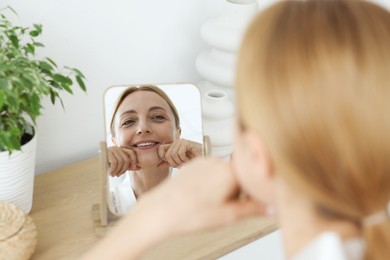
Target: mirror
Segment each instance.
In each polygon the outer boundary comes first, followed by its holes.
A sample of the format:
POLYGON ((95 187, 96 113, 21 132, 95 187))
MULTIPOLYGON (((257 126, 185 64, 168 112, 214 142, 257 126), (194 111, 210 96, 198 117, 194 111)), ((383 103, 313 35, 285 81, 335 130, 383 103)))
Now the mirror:
POLYGON ((102 201, 107 203, 108 210, 116 217, 126 213, 136 205, 137 198, 167 178, 174 178, 179 168, 187 161, 199 156, 206 156, 202 123, 201 98, 199 89, 193 84, 182 83, 176 84, 140 85, 112 86, 105 91, 104 102, 105 141, 101 150, 103 160, 102 191, 102 201), (123 157, 127 158, 124 163, 123 157))

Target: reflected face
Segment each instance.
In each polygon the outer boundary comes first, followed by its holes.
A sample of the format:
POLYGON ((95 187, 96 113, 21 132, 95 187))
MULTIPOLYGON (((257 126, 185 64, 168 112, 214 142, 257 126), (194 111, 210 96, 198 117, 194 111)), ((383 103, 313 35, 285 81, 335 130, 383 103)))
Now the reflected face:
POLYGON ((170 143, 179 138, 180 130, 176 128, 174 115, 167 102, 160 96, 154 92, 146 91, 137 91, 127 96, 118 108, 115 117, 115 137, 113 137, 113 143, 118 146, 130 148, 136 152, 139 166, 143 169, 154 167, 167 167, 158 156, 157 150, 159 145, 170 143))

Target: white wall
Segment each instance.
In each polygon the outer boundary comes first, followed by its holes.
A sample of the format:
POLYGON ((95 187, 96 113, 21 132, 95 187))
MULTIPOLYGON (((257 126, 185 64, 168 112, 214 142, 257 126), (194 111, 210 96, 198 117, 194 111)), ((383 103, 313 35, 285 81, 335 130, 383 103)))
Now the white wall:
MULTIPOLYGON (((20 25, 43 24, 44 33, 40 40, 47 46, 38 54, 51 57, 59 64, 78 68, 86 74, 88 91, 87 95, 78 89, 73 96, 66 93, 62 95, 65 106, 65 112, 59 104, 52 106, 49 100, 44 101, 44 114, 38 120, 37 174, 98 155, 98 142, 104 139, 103 122, 103 92, 109 85, 124 84, 188 82, 197 83, 200 79, 195 69, 194 62, 198 53, 207 47, 200 37, 199 32, 202 22, 218 14, 223 6, 223 0, 171 0, 167 1, 155 0, 55 0, 1 0, 0 8, 10 4, 18 13, 20 18, 14 18, 20 25)), ((260 8, 263 8, 276 0, 259 0, 260 8)), ((376 0, 382 4, 390 8, 390 0, 376 0)))
POLYGON ((172 0, 168 1, 152 0, 113 0, 109 1, 97 0, 34 0, 3 0, 0 4, 0 8, 10 4, 18 13, 20 18, 15 18, 16 22, 22 25, 29 25, 40 22, 43 26, 43 36, 39 39, 47 46, 38 54, 51 57, 60 64, 79 68, 86 75, 87 95, 77 88, 73 96, 64 92, 62 96, 65 106, 65 112, 59 104, 52 106, 49 100, 44 101, 44 114, 38 120, 37 174, 97 155, 99 143, 104 138, 103 125, 103 92, 109 85, 124 84, 186 82, 196 82, 200 79, 195 70, 194 62, 197 54, 206 47, 199 35, 200 25, 207 19, 216 15, 220 10, 222 1, 190 0, 172 0))

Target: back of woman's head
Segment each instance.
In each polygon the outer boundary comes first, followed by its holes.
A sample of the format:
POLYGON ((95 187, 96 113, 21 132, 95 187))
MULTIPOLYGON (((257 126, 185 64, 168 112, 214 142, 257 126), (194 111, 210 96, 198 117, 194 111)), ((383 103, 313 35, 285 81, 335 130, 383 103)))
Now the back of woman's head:
POLYGON ((366 259, 384 259, 390 256, 390 220, 367 226, 362 224, 362 220, 373 213, 384 211, 390 200, 390 12, 375 5, 364 1, 311 0, 281 2, 261 13, 250 26, 245 36, 239 58, 237 80, 237 99, 242 126, 256 129, 262 137, 272 156, 277 172, 293 185, 307 193, 312 198, 319 213, 324 217, 348 219, 362 226, 367 248, 366 259))

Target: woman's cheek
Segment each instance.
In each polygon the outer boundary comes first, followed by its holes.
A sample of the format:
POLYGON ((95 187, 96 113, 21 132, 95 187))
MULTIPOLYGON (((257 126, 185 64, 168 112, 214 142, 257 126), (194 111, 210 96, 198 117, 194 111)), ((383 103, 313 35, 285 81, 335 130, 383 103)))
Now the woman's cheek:
POLYGON ((177 136, 176 133, 177 132, 172 126, 165 124, 160 127, 159 128, 159 132, 164 139, 165 143, 171 143, 178 138, 175 137, 177 136))
POLYGON ((129 131, 121 131, 121 132, 119 140, 119 145, 124 147, 128 147, 131 143, 133 134, 132 136, 130 132, 129 134, 129 131))

